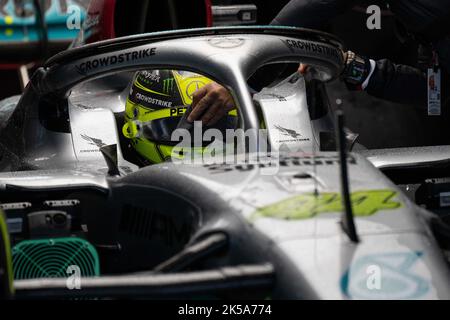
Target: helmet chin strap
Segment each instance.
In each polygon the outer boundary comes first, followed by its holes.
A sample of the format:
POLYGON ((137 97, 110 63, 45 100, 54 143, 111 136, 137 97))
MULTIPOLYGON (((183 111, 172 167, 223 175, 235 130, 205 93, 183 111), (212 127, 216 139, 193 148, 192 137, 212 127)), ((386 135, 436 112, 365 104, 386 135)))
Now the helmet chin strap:
POLYGON ((122 129, 122 132, 125 137, 129 139, 132 139, 137 138, 141 136, 141 130, 140 130, 142 126, 140 121, 135 120, 131 120, 126 122, 122 129))

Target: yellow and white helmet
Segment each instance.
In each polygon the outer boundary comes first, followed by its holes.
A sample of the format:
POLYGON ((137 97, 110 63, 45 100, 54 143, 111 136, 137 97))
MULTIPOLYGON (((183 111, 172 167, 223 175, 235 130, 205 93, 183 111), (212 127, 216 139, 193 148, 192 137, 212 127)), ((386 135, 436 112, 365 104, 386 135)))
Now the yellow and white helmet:
MULTIPOLYGON (((178 143, 171 140, 172 133, 176 130, 180 121, 188 108, 192 103, 193 95, 196 91, 212 81, 206 77, 192 72, 171 70, 139 71, 135 77, 126 103, 125 118, 125 124, 122 131, 125 137, 130 139, 132 146, 138 154, 151 163, 160 163, 169 159, 175 154, 182 156, 182 152, 174 152, 174 146, 178 143)), ((235 128, 237 121, 236 112, 232 110, 220 126, 228 128, 235 128)), ((203 148, 195 152, 203 152, 203 148)))

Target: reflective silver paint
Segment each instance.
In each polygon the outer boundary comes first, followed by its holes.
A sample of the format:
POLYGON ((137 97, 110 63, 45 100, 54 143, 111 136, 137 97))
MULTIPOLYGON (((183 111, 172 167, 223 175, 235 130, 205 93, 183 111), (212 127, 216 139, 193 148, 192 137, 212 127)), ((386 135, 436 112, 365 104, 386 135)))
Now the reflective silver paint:
MULTIPOLYGON (((376 207, 372 214, 356 217, 356 226, 362 242, 355 244, 351 243, 339 225, 341 212, 338 207, 332 207, 302 219, 285 219, 272 215, 254 215, 264 208, 291 198, 311 195, 317 187, 320 195, 340 193, 339 168, 335 153, 317 153, 314 158, 304 152, 283 155, 275 168, 259 168, 260 160, 254 158, 251 162, 255 167, 248 167, 249 163, 241 161, 232 165, 219 165, 162 163, 151 167, 156 173, 166 169, 176 173, 185 181, 196 181, 214 192, 239 214, 249 236, 256 233, 263 234, 265 248, 276 251, 292 265, 288 279, 278 270, 279 287, 292 284, 295 288, 305 281, 312 290, 290 292, 290 298, 315 297, 326 299, 371 298, 450 299, 450 274, 444 258, 417 206, 413 203, 375 167, 405 164, 444 158, 449 149, 443 148, 431 157, 425 150, 408 159, 407 152, 366 153, 369 161, 362 155, 353 154, 354 162, 349 167, 351 192, 389 190, 396 194, 392 200, 402 205, 394 208, 376 207), (372 290, 363 286, 367 278, 366 261, 379 261, 384 283, 393 290, 372 290), (285 155, 295 160, 283 164, 285 155), (310 163, 316 159, 320 159, 316 167, 310 163), (411 257, 406 264, 402 257, 411 257)), ((85 81, 116 72, 145 68, 178 67, 182 69, 187 66, 194 71, 208 71, 207 75, 228 85, 235 95, 246 128, 259 128, 253 102, 246 86, 246 79, 261 65, 278 61, 300 61, 325 66, 321 75, 323 80, 331 80, 342 66, 342 56, 332 57, 286 46, 286 42, 298 40, 282 36, 237 34, 225 36, 208 35, 157 42, 104 54, 96 55, 49 69, 42 80, 44 88, 73 89, 69 102, 70 133, 58 133, 39 128, 36 115, 25 124, 25 141, 37 133, 42 133, 41 145, 28 145, 24 161, 38 170, 0 173, 0 187, 13 186, 29 189, 41 189, 75 187, 93 187, 107 191, 114 178, 106 178, 107 167, 98 150, 100 144, 118 144, 119 129, 116 124, 114 114, 122 112, 125 106, 124 99, 132 73, 103 80, 85 81), (85 62, 155 47, 157 54, 146 60, 118 64, 82 74, 75 72, 76 67, 85 62), (67 88, 68 83, 80 86, 67 88)), ((299 78, 294 84, 283 84, 274 89, 266 89, 255 97, 263 109, 268 123, 272 141, 276 143, 275 130, 292 129, 312 141, 298 141, 291 146, 310 153, 317 142, 317 130, 330 127, 330 118, 315 120, 311 125, 305 97, 303 78, 299 78), (274 93, 283 96, 283 101, 275 101, 269 96, 274 93), (276 116, 272 108, 283 108, 286 113, 276 116)), ((122 153, 119 148, 119 165, 130 171, 138 171, 137 167, 123 159, 122 153)))

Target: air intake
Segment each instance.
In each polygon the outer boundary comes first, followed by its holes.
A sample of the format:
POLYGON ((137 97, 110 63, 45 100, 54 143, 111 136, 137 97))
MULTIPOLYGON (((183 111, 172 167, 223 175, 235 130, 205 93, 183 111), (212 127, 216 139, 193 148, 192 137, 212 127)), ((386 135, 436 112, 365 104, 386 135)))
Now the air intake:
POLYGON ((15 279, 52 278, 65 278, 69 275, 67 271, 70 266, 74 266, 78 267, 83 277, 99 276, 100 272, 98 255, 95 248, 88 242, 82 239, 73 237, 75 238, 62 238, 39 240, 30 240, 24 241, 15 246, 12 251, 14 276, 15 279))

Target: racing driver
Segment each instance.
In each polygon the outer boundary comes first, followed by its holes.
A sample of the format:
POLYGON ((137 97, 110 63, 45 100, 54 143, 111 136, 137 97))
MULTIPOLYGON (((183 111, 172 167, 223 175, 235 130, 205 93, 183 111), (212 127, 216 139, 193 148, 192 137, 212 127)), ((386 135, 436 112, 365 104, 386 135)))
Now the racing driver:
MULTIPOLYGON (((188 122, 182 127, 183 121, 189 113, 194 93, 208 85, 219 86, 206 77, 189 71, 167 70, 149 70, 136 73, 126 102, 125 115, 125 123, 122 132, 133 154, 137 153, 138 161, 142 166, 159 163, 170 159, 175 155, 181 158, 186 151, 174 149, 179 141, 172 141, 172 134, 177 128, 187 129, 192 133, 193 129, 188 122)), ((227 100, 216 99, 215 103, 221 106, 225 105, 231 111, 214 121, 214 127, 208 126, 208 123, 202 122, 202 130, 213 128, 223 131, 227 129, 236 128, 237 118, 233 100, 230 95, 223 95, 227 100)), ((210 142, 203 145, 193 152, 203 153, 210 142)))

